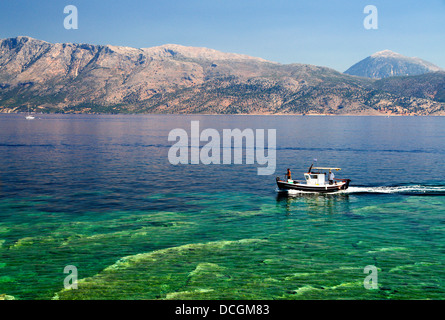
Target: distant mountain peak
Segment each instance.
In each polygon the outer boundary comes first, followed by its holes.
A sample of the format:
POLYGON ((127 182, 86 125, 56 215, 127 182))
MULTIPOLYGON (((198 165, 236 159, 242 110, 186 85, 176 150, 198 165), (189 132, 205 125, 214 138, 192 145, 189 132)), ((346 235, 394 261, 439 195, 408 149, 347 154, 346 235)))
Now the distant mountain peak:
POLYGON ((442 69, 435 65, 429 62, 416 57, 408 57, 387 49, 375 53, 357 63, 344 72, 346 74, 364 77, 380 79, 395 76, 405 76, 418 75, 432 72, 441 71, 442 69))
POLYGON ((404 57, 404 56, 400 54, 390 50, 386 49, 375 53, 370 56, 374 58, 379 57, 393 57, 395 58, 404 57))

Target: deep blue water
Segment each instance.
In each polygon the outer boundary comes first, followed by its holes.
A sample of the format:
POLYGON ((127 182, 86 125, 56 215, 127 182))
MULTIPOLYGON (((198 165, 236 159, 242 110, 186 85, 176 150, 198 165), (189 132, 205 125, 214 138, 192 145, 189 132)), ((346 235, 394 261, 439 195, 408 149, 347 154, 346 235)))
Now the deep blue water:
MULTIPOLYGON (((273 288, 249 285, 253 293, 246 298, 348 298, 356 289, 337 291, 338 285, 349 282, 350 273, 324 283, 321 274, 350 267, 358 268, 355 281, 363 281, 363 267, 380 261, 381 272, 399 277, 382 277, 384 290, 358 293, 357 298, 441 298, 445 288, 443 273, 445 217, 443 209, 445 193, 444 161, 445 151, 445 117, 388 117, 277 116, 77 115, 38 115, 35 121, 26 121, 23 115, 1 114, 0 123, 0 294, 8 294, 20 299, 51 298, 63 288, 63 266, 74 263, 82 270, 82 278, 94 276, 122 257, 190 244, 247 239, 267 239, 271 245, 264 253, 289 258, 270 270, 260 272, 279 282, 273 288), (167 155, 172 143, 166 138, 172 129, 181 128, 190 133, 191 120, 200 120, 200 129, 213 128, 222 133, 224 129, 277 129, 276 174, 264 176, 257 175, 257 165, 171 165, 167 155), (350 192, 340 195, 284 195, 276 193, 275 176, 282 176, 290 167, 294 178, 301 178, 315 157, 319 166, 334 166, 343 168, 336 177, 352 179, 350 192), (278 245, 294 242, 318 247, 304 254, 304 259, 314 264, 311 268, 299 266, 299 270, 318 272, 317 284, 336 293, 331 296, 321 292, 310 280, 294 282, 290 269, 281 274, 277 271, 301 258, 301 252, 288 252, 278 245), (176 230, 167 227, 190 223, 176 230), (343 258, 346 253, 352 255, 350 260, 343 258), (320 247, 328 250, 320 256, 320 247), (296 232, 303 238, 296 240, 296 232), (400 275, 398 270, 409 270, 400 275)), ((239 285, 220 288, 209 280, 198 288, 209 286, 214 294, 203 298, 241 298, 234 292, 239 285)), ((237 268, 230 264, 225 266, 232 278, 237 276, 237 268)), ((129 297, 124 292, 108 298, 129 297)), ((172 292, 167 291, 154 298, 164 298, 172 292)), ((195 268, 202 260, 188 261, 195 268)), ((127 291, 139 294, 137 290, 129 286, 127 291)), ((81 298, 91 298, 87 289, 81 298)))

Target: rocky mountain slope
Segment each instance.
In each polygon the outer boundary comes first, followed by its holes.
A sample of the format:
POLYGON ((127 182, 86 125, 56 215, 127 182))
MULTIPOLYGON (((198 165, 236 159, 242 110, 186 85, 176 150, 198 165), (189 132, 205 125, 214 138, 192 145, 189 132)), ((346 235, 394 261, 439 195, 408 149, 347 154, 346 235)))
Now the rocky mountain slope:
POLYGON ((378 52, 357 63, 344 72, 347 74, 358 76, 378 79, 397 76, 406 76, 417 75, 439 71, 441 71, 441 69, 435 65, 419 58, 407 57, 389 50, 383 50, 385 51, 378 52))
POLYGON ((444 114, 445 106, 440 88, 445 77, 443 72, 436 73, 427 86, 422 78, 403 80, 415 82, 418 90, 408 90, 397 82, 387 85, 374 80, 347 75, 328 68, 301 64, 285 65, 239 54, 225 53, 210 49, 170 45, 141 49, 123 47, 82 44, 54 44, 26 37, 0 40, 0 112, 20 112, 29 109, 39 112, 132 113, 196 113, 219 114, 245 113, 266 114, 282 113, 299 114, 444 114))

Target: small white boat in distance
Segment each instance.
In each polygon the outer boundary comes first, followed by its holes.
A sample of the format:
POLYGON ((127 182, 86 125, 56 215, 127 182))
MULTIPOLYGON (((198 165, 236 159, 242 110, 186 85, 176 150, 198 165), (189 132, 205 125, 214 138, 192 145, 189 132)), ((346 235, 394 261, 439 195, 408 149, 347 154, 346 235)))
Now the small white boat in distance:
POLYGON ((284 191, 295 190, 309 192, 314 192, 327 193, 345 190, 349 187, 350 179, 337 179, 333 178, 333 171, 340 171, 342 168, 326 167, 313 167, 312 164, 307 173, 304 173, 305 181, 292 180, 287 173, 284 181, 279 178, 281 177, 277 177, 276 180, 277 185, 280 191, 284 191), (332 180, 329 178, 332 177, 332 180))
POLYGON ((30 114, 29 110, 29 106, 28 108, 28 114, 25 118, 28 120, 33 120, 36 118, 34 116, 30 114))

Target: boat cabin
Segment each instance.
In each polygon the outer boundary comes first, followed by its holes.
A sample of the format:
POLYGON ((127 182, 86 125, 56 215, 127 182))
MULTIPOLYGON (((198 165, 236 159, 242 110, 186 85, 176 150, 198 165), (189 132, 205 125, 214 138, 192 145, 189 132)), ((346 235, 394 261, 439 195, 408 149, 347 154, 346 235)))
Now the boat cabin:
POLYGON ((308 185, 324 185, 325 183, 325 174, 323 173, 305 173, 304 176, 308 185))
POLYGON ((337 171, 341 170, 341 168, 321 167, 310 167, 309 172, 304 174, 306 181, 307 185, 316 185, 314 186, 320 185, 322 186, 326 184, 326 182, 328 179, 328 172, 326 171, 337 171), (312 170, 314 170, 317 172, 312 172, 312 170), (324 171, 326 172, 321 172, 324 171))

